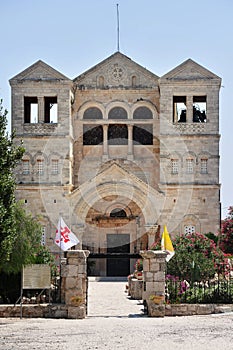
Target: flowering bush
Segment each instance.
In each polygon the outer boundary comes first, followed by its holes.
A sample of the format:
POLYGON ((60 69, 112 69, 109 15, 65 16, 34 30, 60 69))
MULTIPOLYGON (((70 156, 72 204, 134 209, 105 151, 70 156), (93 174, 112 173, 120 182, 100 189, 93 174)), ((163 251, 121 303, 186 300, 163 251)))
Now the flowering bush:
POLYGON ((230 267, 226 258, 220 248, 217 247, 214 241, 199 233, 193 233, 191 234, 183 235, 176 237, 173 243, 175 254, 173 258, 169 262, 167 266, 167 272, 171 275, 178 276, 180 280, 197 281, 204 281, 214 277, 215 273, 220 274, 225 276, 229 274, 230 267))
POLYGON ((219 246, 225 253, 233 255, 233 206, 231 206, 230 208, 229 206, 229 211, 228 215, 226 219, 222 221, 221 230, 221 232, 219 238, 219 246))

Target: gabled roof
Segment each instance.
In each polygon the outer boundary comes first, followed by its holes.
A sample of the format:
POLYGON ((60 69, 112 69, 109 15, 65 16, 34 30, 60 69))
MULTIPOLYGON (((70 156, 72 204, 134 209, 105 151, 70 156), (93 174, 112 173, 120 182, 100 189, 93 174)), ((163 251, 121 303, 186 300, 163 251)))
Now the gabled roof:
POLYGON ((104 69, 108 67, 112 64, 119 64, 123 67, 131 68, 132 71, 136 71, 142 75, 146 76, 146 77, 155 82, 157 82, 159 78, 159 77, 140 65, 125 55, 118 51, 113 54, 94 66, 75 78, 73 81, 79 83, 79 82, 84 80, 93 74, 98 74, 98 70, 100 72, 104 69))
POLYGON ((221 78, 197 63, 191 59, 188 59, 164 75, 160 78, 160 82, 162 82, 166 80, 181 81, 190 80, 217 80, 221 83, 221 78))
POLYGON ((10 79, 10 82, 17 80, 18 81, 24 81, 37 80, 47 81, 56 80, 71 81, 71 80, 44 62, 40 60, 39 60, 33 64, 17 75, 10 79))

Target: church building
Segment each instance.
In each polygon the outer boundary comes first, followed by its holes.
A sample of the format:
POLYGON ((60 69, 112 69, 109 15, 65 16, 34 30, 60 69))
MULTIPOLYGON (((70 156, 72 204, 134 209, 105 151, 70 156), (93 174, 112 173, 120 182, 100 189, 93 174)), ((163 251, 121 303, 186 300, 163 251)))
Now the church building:
POLYGON ((16 130, 17 140, 23 140, 26 151, 20 164, 16 170, 17 188, 15 197, 23 201, 27 210, 37 217, 43 227, 42 240, 56 254, 59 249, 54 243, 56 227, 60 215, 80 241, 76 249, 89 249, 92 255, 91 274, 106 276, 126 275, 133 271, 134 260, 127 257, 150 247, 161 234, 166 224, 171 237, 191 232, 216 233, 220 226, 219 142, 219 94, 221 79, 216 75, 192 60, 188 60, 159 77, 118 51, 112 55, 72 80, 42 61, 38 61, 10 80, 12 95, 12 129, 16 130), (110 259, 109 254, 119 254, 119 259, 110 259))

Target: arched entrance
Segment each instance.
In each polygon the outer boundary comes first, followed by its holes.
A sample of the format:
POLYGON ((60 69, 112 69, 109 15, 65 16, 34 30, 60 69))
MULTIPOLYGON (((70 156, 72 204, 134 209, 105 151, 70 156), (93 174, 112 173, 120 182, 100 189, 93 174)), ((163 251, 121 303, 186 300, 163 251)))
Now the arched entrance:
POLYGON ((145 249, 154 242, 156 231, 153 231, 153 235, 148 235, 148 228, 156 224, 158 220, 160 211, 164 201, 164 195, 154 189, 132 174, 124 170, 117 162, 113 162, 95 177, 94 179, 83 184, 76 190, 70 194, 70 200, 73 202, 74 214, 78 221, 77 226, 82 225, 83 229, 82 238, 82 249, 88 249, 91 253, 89 259, 89 274, 101 276, 126 276, 134 270, 134 265, 139 255, 140 250, 145 249))

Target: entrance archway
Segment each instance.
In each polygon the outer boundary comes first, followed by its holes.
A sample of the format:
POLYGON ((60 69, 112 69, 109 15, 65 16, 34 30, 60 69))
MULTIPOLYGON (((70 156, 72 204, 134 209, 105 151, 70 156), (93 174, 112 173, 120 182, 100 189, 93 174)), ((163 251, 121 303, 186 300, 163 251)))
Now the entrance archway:
POLYGON ((133 174, 128 172, 119 164, 113 161, 109 164, 91 180, 81 185, 69 195, 75 217, 77 220, 77 229, 81 224, 83 228, 82 238, 82 249, 88 249, 91 253, 89 260, 89 268, 94 275, 105 276, 109 274, 116 274, 113 265, 117 266, 116 260, 112 261, 105 259, 111 259, 105 254, 113 254, 115 260, 120 253, 122 259, 127 259, 120 270, 120 263, 118 258, 119 275, 124 273, 120 271, 125 269, 124 275, 132 271, 137 257, 133 254, 138 254, 141 249, 146 249, 148 244, 148 235, 147 237, 148 226, 154 225, 158 222, 159 214, 164 204, 165 196, 141 180, 133 174), (127 237, 127 243, 121 241, 127 237), (126 267, 130 259, 129 269, 126 267))

